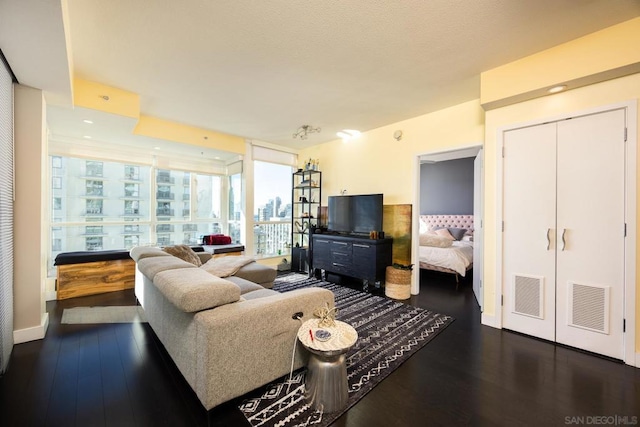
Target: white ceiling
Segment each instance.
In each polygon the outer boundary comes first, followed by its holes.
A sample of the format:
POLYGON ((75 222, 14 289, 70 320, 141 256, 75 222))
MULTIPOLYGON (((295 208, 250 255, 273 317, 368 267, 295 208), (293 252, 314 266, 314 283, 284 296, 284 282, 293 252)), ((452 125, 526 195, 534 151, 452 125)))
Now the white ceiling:
MULTIPOLYGON (((55 0, 0 0, 0 46, 21 83, 45 89, 49 103, 69 108, 57 94, 65 84, 51 84, 50 68, 34 63, 32 40, 37 40, 58 56, 50 60, 57 70, 66 60, 75 76, 141 94, 141 113, 208 129, 297 148, 337 139, 334 133, 344 128, 365 131, 440 109, 479 97, 479 76, 481 72, 640 15, 640 0, 357 0, 323 1, 275 0, 179 0, 66 0, 69 14, 67 40, 70 55, 59 59, 66 40, 59 40, 60 25, 53 25, 58 33, 47 32, 34 23, 24 31, 30 35, 17 40, 14 28, 25 27, 25 17, 58 19, 44 8, 55 0), (323 129, 304 141, 291 136, 304 123, 323 129)), ((73 120, 53 124, 53 113, 49 124, 57 135, 72 132, 73 120)))

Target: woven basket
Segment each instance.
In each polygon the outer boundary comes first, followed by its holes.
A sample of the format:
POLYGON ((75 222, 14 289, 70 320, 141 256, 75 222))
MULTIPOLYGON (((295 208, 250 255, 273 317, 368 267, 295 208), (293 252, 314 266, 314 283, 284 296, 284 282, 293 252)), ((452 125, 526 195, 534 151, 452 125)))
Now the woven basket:
POLYGON ((402 300, 410 298, 411 278, 412 271, 408 270, 398 269, 391 266, 386 268, 385 294, 387 297, 395 299, 402 300))

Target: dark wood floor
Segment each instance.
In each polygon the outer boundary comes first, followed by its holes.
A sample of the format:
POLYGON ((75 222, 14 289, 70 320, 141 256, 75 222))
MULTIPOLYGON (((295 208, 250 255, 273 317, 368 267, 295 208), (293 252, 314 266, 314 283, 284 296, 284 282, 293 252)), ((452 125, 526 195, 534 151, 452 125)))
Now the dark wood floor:
MULTIPOLYGON (((599 425, 594 416, 618 417, 618 425, 631 422, 640 415, 640 369, 516 334, 480 325, 480 313, 467 280, 457 292, 451 276, 422 272, 420 296, 412 296, 408 303, 454 316, 456 321, 375 388, 333 425, 338 426, 516 426, 590 425, 599 425)), ((132 292, 126 291, 47 303, 51 323, 45 340, 15 345, 7 373, 0 380, 0 425, 5 426, 157 426, 207 426, 207 415, 146 324, 60 325, 63 308, 74 306, 135 304, 132 292)), ((223 426, 247 426, 234 401, 216 408, 211 414, 212 424, 223 426)), ((609 418, 600 420, 603 424, 614 425, 609 418)))

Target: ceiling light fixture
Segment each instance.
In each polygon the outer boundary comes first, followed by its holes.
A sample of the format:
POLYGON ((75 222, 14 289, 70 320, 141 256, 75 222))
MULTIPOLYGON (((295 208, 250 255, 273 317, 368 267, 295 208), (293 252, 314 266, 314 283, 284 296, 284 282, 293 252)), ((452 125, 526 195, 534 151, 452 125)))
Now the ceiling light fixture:
POLYGON ((349 129, 345 129, 336 133, 337 136, 339 137, 345 142, 358 138, 361 134, 361 132, 357 130, 349 129))
POLYGON ((567 87, 566 85, 558 85, 548 89, 548 93, 553 94, 558 93, 563 91, 568 88, 567 87))
POLYGON ((92 137, 88 135, 84 135, 83 138, 87 139, 91 139, 92 137))
POLYGON ((93 121, 88 119, 84 119, 83 122, 87 124, 91 124, 95 123, 93 121))
POLYGON ((293 138, 299 138, 303 140, 307 139, 309 133, 317 133, 321 132, 321 128, 319 127, 315 127, 315 128, 310 125, 303 125, 298 128, 298 130, 293 134, 293 138))

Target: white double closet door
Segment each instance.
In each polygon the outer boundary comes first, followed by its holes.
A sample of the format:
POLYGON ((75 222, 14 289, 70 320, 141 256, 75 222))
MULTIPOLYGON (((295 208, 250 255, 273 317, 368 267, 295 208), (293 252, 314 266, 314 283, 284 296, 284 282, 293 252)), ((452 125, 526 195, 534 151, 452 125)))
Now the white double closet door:
POLYGON ((509 131, 504 134, 503 259, 503 327, 512 330, 612 357, 622 359, 624 352, 623 332, 625 252, 625 110, 615 110, 509 131))

